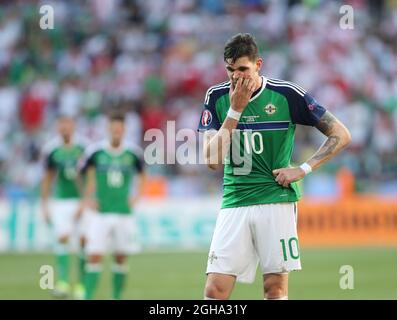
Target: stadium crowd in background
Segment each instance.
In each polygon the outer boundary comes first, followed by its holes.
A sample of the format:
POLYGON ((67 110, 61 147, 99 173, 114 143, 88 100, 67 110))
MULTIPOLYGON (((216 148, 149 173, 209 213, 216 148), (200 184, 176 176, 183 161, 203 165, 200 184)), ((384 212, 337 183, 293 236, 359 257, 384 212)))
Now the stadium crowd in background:
MULTIPOLYGON (((36 190, 41 179, 40 148, 55 132, 55 119, 60 112, 77 118, 77 130, 92 142, 102 139, 106 131, 106 113, 113 108, 122 108, 127 114, 128 138, 144 147, 143 137, 146 130, 153 128, 165 129, 167 120, 176 120, 176 129, 188 128, 195 131, 202 108, 204 91, 212 84, 226 80, 222 51, 226 39, 236 32, 249 32, 256 36, 264 60, 263 75, 296 82, 315 96, 319 102, 349 126, 353 139, 348 150, 322 169, 323 175, 307 179, 307 192, 332 193, 336 188, 324 188, 324 180, 333 183, 336 168, 346 166, 355 175, 357 191, 387 193, 396 192, 397 152, 397 1, 348 1, 354 7, 354 30, 340 29, 340 6, 346 2, 313 0, 299 1, 243 0, 135 0, 44 1, 55 9, 55 29, 41 31, 39 8, 43 1, 3 1, 0 11, 0 183, 3 194, 10 190, 36 190)), ((168 195, 197 195, 215 191, 220 193, 219 182, 209 178, 204 165, 148 165, 149 175, 166 177, 168 195)), ((297 162, 302 162, 315 151, 306 146, 319 146, 324 137, 300 130, 294 155, 297 162)))

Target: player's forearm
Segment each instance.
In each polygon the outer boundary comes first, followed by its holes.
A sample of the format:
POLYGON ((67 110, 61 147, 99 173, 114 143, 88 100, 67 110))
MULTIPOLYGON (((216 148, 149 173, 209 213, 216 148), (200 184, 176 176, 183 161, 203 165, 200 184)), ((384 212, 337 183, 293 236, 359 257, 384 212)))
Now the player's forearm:
POLYGON ((144 193, 144 188, 146 179, 146 175, 145 173, 141 173, 138 177, 139 180, 138 183, 136 195, 136 199, 138 199, 142 197, 144 193))
POLYGON ((86 188, 85 186, 83 197, 83 201, 85 202, 89 201, 93 198, 95 190, 95 187, 93 181, 87 181, 86 188))
POLYGON ((80 195, 83 195, 85 191, 84 186, 84 180, 82 176, 81 177, 81 173, 79 173, 76 178, 76 186, 78 190, 80 195))
POLYGON ((52 175, 50 172, 46 172, 41 185, 41 202, 43 207, 47 207, 49 198, 50 194, 51 184, 52 179, 52 175))
POLYGON ((87 174, 86 183, 83 195, 82 204, 83 202, 83 207, 89 206, 89 204, 93 197, 95 192, 95 172, 93 168, 89 168, 87 171, 87 174))
POLYGON ((83 210, 87 209, 88 208, 94 208, 94 203, 95 205, 96 201, 94 198, 95 194, 95 188, 88 185, 88 182, 84 190, 83 196, 80 203, 80 209, 83 210))
POLYGON ((43 186, 44 184, 43 182, 41 196, 41 205, 44 209, 45 208, 48 206, 49 198, 49 193, 46 189, 48 188, 45 186, 43 186))
POLYGON ((316 127, 327 136, 327 140, 325 141, 317 151, 307 162, 311 166, 313 170, 318 168, 326 162, 334 157, 344 148, 349 144, 351 140, 351 136, 349 130, 338 120, 328 112, 320 119, 320 124, 316 127))
POLYGON ((42 203, 44 203, 48 202, 49 194, 49 185, 47 179, 44 179, 41 186, 41 197, 42 203))
POLYGON ((222 164, 224 158, 229 150, 231 141, 231 137, 232 133, 237 127, 238 121, 234 119, 227 117, 220 129, 216 134, 210 137, 205 141, 204 152, 205 163, 206 163, 208 167, 214 170, 218 169, 222 164))
POLYGON ((318 168, 326 162, 336 156, 350 141, 347 135, 343 134, 344 135, 333 135, 327 138, 327 139, 321 146, 318 150, 307 162, 312 168, 314 170, 318 168))

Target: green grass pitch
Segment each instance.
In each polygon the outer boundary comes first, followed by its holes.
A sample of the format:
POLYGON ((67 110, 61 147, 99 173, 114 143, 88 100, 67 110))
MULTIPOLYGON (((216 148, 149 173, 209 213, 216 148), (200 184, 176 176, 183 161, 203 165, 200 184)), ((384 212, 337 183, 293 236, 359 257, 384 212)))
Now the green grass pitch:
MULTIPOLYGON (((301 251, 302 271, 290 273, 289 294, 289 299, 397 299, 397 248, 351 248, 349 249, 305 249, 301 251), (353 266, 354 274, 354 290, 342 290, 339 285, 340 279, 343 275, 338 272, 343 264, 353 266)), ((205 280, 206 252, 172 252, 152 253, 147 252, 130 257, 130 271, 124 299, 160 300, 164 299, 181 300, 201 299, 205 280)), ((0 299, 53 299, 48 291, 41 289, 39 285, 40 277, 40 266, 54 264, 54 259, 52 255, 45 254, 0 254, 0 299)), ((255 283, 251 285, 237 284, 231 299, 262 299, 261 277, 258 271, 255 283)), ((107 258, 105 265, 105 270, 102 275, 96 297, 98 299, 109 299, 111 284, 110 262, 107 258)), ((76 274, 77 262, 73 267, 73 273, 76 274)))

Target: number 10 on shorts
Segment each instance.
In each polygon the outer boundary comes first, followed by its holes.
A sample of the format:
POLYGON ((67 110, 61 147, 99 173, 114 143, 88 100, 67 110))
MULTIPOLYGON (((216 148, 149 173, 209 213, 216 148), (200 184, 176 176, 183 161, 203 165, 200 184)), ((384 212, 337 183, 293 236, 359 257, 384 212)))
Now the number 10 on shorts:
POLYGON ((280 239, 281 244, 282 248, 284 261, 287 261, 288 259, 288 255, 289 253, 289 257, 293 259, 298 259, 299 257, 299 250, 298 239, 295 237, 291 237, 287 243, 286 239, 280 239), (287 245, 288 247, 288 254, 287 251, 287 245))

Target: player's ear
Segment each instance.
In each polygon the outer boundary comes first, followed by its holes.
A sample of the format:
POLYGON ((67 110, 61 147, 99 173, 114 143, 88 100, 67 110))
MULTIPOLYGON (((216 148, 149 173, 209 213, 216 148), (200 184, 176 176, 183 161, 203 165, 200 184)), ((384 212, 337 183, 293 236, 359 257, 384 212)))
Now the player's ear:
POLYGON ((256 63, 256 71, 259 72, 261 68, 263 63, 263 59, 261 58, 257 58, 256 63))

